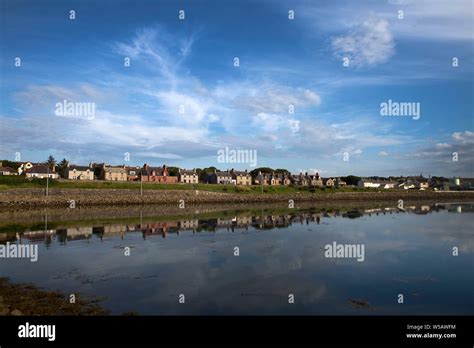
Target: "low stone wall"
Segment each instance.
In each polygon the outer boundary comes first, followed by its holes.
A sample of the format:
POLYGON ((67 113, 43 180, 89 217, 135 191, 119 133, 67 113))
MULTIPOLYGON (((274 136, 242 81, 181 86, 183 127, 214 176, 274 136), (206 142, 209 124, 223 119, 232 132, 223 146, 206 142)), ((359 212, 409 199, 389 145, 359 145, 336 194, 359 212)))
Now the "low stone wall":
POLYGON ((0 207, 5 208, 49 207, 68 208, 72 199, 76 207, 87 206, 132 205, 164 204, 169 205, 179 205, 182 200, 186 204, 229 203, 237 204, 275 202, 287 202, 291 199, 295 202, 327 202, 350 201, 355 202, 405 200, 433 200, 439 202, 474 201, 474 191, 446 192, 422 191, 390 191, 368 192, 303 193, 277 194, 264 193, 260 194, 254 193, 248 194, 228 193, 194 190, 144 190, 142 197, 139 190, 123 189, 49 189, 49 197, 45 197, 45 189, 32 189, 12 189, 0 191, 0 207))

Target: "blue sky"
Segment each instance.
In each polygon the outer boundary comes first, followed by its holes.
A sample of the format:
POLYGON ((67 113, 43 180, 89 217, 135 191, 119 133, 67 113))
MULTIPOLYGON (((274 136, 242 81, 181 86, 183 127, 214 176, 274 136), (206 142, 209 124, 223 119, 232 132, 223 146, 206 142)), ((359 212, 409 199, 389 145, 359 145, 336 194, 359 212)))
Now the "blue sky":
POLYGON ((145 163, 174 165, 191 168, 215 165, 221 168, 254 169, 245 163, 217 164, 217 151, 223 148, 257 150, 258 166, 287 168, 293 172, 318 170, 323 176, 344 175, 402 175, 418 174, 474 176, 473 77, 473 3, 469 0, 437 1, 235 1, 5 1, 1 3, 0 52, 0 158, 12 159, 18 151, 22 160, 43 161, 52 153, 58 160, 65 157, 72 163, 106 162, 116 164, 141 165, 145 163), (380 116, 380 104, 389 101, 420 103, 421 118, 380 116), (63 101, 96 103, 94 118, 56 116, 55 104, 63 101), (69 20, 69 10, 76 11, 76 20, 69 20), (185 10, 185 20, 178 19, 178 10, 185 10), (452 67, 453 56, 459 59, 459 67, 452 67), (21 67, 15 67, 15 57, 21 57, 21 67), (131 65, 124 67, 124 57, 129 57, 131 65), (234 67, 234 57, 239 57, 240 67, 234 67), (344 57, 349 58, 349 67, 342 66, 344 57), (294 20, 288 18, 288 10, 294 10, 294 20), (130 153, 130 162, 124 162, 124 153, 130 153), (294 105, 294 114, 288 113, 289 105, 294 105), (397 18, 399 9, 403 11, 403 19, 397 18), (453 161, 453 152, 458 153, 458 161, 453 161))

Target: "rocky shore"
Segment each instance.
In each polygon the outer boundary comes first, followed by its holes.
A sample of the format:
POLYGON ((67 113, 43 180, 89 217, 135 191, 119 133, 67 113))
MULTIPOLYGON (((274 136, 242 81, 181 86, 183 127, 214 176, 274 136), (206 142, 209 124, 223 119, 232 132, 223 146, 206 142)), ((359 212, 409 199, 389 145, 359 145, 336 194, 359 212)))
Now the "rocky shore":
POLYGON ((77 294, 74 303, 71 303, 69 295, 56 291, 48 291, 38 288, 31 284, 17 284, 11 283, 7 278, 0 278, 0 316, 20 316, 24 315, 33 316, 56 315, 106 315, 110 314, 108 310, 104 309, 99 303, 99 299, 87 299, 77 294))
POLYGON ((11 189, 0 191, 0 208, 14 208, 12 209, 45 207, 58 208, 69 208, 73 201, 74 207, 141 205, 169 205, 232 204, 264 203, 287 202, 292 199, 295 203, 302 202, 310 202, 314 203, 327 202, 342 202, 346 201, 357 202, 410 200, 422 201, 427 200, 442 202, 474 201, 474 191, 449 191, 445 192, 425 191, 406 191, 398 190, 366 192, 339 192, 323 193, 319 192, 313 193, 301 192, 280 194, 270 193, 226 193, 196 190, 144 190, 142 196, 138 190, 120 189, 50 189, 47 197, 44 189, 27 188, 29 189, 11 189))

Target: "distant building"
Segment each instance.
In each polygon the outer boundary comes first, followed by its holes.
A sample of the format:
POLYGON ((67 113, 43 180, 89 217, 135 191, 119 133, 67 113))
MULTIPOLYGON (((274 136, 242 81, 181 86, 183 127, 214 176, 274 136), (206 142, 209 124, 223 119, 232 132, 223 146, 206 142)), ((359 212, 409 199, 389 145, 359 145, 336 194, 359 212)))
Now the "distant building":
POLYGON ((415 183, 415 186, 420 189, 427 189, 429 188, 429 184, 428 179, 423 178, 421 179, 417 179, 415 183))
POLYGON ((336 182, 336 179, 330 178, 323 180, 325 186, 328 187, 334 187, 336 182))
POLYGON ((178 176, 170 176, 166 164, 161 167, 151 167, 145 164, 141 171, 141 175, 142 181, 147 182, 171 183, 178 183, 178 176))
POLYGON ((236 181, 232 179, 232 174, 228 171, 218 171, 214 170, 214 172, 208 173, 207 174, 207 182, 210 184, 236 184, 236 181))
POLYGON ((401 179, 401 180, 397 185, 398 188, 405 189, 420 189, 422 190, 427 189, 430 187, 430 183, 429 179, 425 178, 422 176, 416 176, 414 177, 409 177, 401 179))
POLYGON ((275 186, 277 186, 284 185, 285 174, 280 173, 276 173, 272 172, 270 179, 270 185, 275 186))
POLYGON ((337 178, 335 184, 336 187, 343 187, 347 186, 347 183, 343 180, 341 178, 337 178))
POLYGON ((191 170, 187 170, 179 169, 178 174, 178 179, 180 183, 197 184, 198 184, 199 180, 199 177, 195 169, 191 170))
POLYGON ((253 181, 255 185, 261 185, 266 186, 271 184, 271 174, 267 173, 262 173, 260 170, 258 174, 253 181))
POLYGON ((318 172, 316 172, 315 175, 309 175, 310 185, 314 187, 321 187, 324 185, 323 182, 323 181, 318 172))
POLYGON ((18 167, 17 171, 19 175, 25 174, 25 171, 30 169, 34 166, 32 165, 38 165, 40 164, 35 164, 31 162, 22 162, 18 167))
POLYGON ((82 166, 72 165, 67 164, 67 166, 64 171, 64 178, 71 180, 94 180, 94 170, 90 167, 86 166, 82 166))
POLYGON ((140 172, 141 168, 139 167, 126 167, 127 181, 138 181, 140 178, 140 172))
POLYGON ((233 169, 230 172, 233 180, 235 180, 237 186, 238 185, 242 185, 247 186, 252 184, 252 180, 251 175, 246 171, 248 170, 242 171, 237 171, 233 169))
POLYGON ((100 172, 100 176, 102 180, 113 181, 127 181, 127 173, 125 167, 126 166, 115 166, 103 165, 100 172))
POLYGON ((3 175, 16 175, 18 174, 13 168, 9 167, 0 167, 0 176, 3 175))
POLYGON ((52 179, 58 179, 59 177, 58 173, 55 172, 55 168, 53 166, 53 169, 49 169, 48 165, 33 165, 31 168, 26 170, 25 174, 27 178, 46 178, 48 177, 52 179))
POLYGON ((380 180, 360 179, 357 185, 358 187, 369 188, 375 188, 392 189, 396 187, 397 187, 398 183, 394 181, 380 180))
POLYGON ((292 180, 295 185, 302 186, 309 186, 311 183, 311 179, 306 172, 304 175, 301 171, 299 175, 293 175, 292 178, 294 180, 292 180))
POLYGON ((461 188, 461 182, 460 178, 453 177, 453 178, 443 184, 443 190, 449 191, 450 190, 460 190, 461 188))

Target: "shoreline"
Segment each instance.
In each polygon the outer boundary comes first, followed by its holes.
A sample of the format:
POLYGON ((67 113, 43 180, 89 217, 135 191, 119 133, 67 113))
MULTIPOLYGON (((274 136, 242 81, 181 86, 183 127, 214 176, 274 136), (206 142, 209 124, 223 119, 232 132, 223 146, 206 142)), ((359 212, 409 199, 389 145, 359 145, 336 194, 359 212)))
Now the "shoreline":
POLYGON ((96 298, 90 298, 77 293, 74 304, 69 302, 69 295, 59 291, 43 289, 32 284, 24 283, 15 283, 4 277, 0 277, 0 316, 77 316, 91 316, 109 315, 110 311, 102 307, 101 302, 102 299, 96 298))
POLYGON ((392 201, 396 203, 400 199, 410 201, 423 201, 428 200, 440 202, 451 201, 463 201, 474 200, 474 191, 413 191, 391 190, 368 192, 323 192, 311 193, 305 192, 283 193, 227 193, 197 190, 144 190, 142 196, 138 190, 126 189, 67 189, 51 188, 47 197, 44 189, 38 188, 18 188, 0 191, 0 205, 1 209, 38 208, 69 208, 72 201, 76 207, 131 206, 165 205, 170 206, 212 204, 235 204, 239 205, 251 203, 287 203, 292 199, 295 205, 300 202, 313 203, 352 202, 385 202, 392 201))

